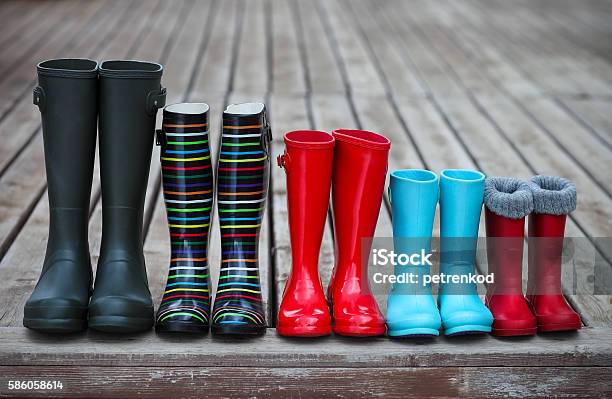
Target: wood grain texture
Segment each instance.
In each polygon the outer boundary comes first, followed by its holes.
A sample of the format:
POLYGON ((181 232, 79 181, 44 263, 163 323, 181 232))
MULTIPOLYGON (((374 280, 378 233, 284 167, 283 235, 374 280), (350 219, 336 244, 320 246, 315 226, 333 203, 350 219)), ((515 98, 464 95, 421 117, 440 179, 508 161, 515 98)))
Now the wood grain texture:
POLYGON ((408 368, 288 368, 244 368, 236 367, 214 368, 177 368, 171 367, 161 370, 151 367, 124 368, 84 367, 22 367, 12 368, 0 367, 1 378, 0 398, 4 395, 30 397, 39 396, 49 398, 73 397, 88 398, 123 398, 128 396, 138 398, 178 397, 185 398, 222 398, 231 397, 274 398, 282 397, 293 398, 368 398, 375 397, 398 398, 449 398, 453 397, 494 398, 520 397, 525 398, 558 397, 608 397, 612 392, 609 385, 594 383, 609 378, 612 368, 558 367, 543 368, 511 367, 460 368, 456 367, 408 368), (62 380, 65 391, 16 392, 6 390, 7 380, 37 380, 42 374, 46 380, 62 380))
MULTIPOLYGON (((604 0, 468 0, 454 1, 300 0, 48 1, 6 1, 0 2, 0 238, 0 396, 16 396, 5 390, 7 379, 61 378, 68 389, 62 392, 37 392, 42 396, 115 397, 206 396, 301 397, 454 397, 460 395, 476 397, 612 396, 607 382, 612 370, 612 242, 598 239, 612 234, 612 178, 608 171, 612 155, 612 52, 609 41, 612 6, 604 0), (283 151, 282 135, 289 130, 313 128, 329 131, 341 127, 370 129, 391 137, 390 170, 401 168, 478 168, 491 175, 512 175, 525 178, 537 173, 558 174, 576 181, 580 204, 567 223, 567 236, 582 237, 563 276, 564 292, 589 327, 574 334, 557 334, 506 340, 488 336, 392 341, 385 338, 360 340, 332 337, 310 341, 279 338, 272 327, 261 339, 229 341, 211 337, 160 337, 151 332, 140 335, 120 336, 87 333, 64 337, 40 335, 20 328, 24 305, 42 266, 49 222, 40 117, 31 99, 36 61, 55 57, 131 58, 157 60, 165 65, 162 82, 168 89, 168 103, 181 101, 208 102, 211 107, 211 148, 218 148, 221 112, 228 101, 267 101, 274 131, 273 157, 283 151)), ((271 327, 291 265, 284 172, 272 164, 272 197, 262 236, 262 277, 271 327)), ((166 217, 160 190, 158 151, 153 152, 147 196, 145 253, 151 290, 157 303, 164 288, 169 251, 166 217)), ((101 226, 99 165, 96 160, 90 229, 93 265, 99 253, 101 226)), ((327 223, 320 252, 320 274, 326 287, 333 265, 333 231, 327 223)), ((210 256, 213 288, 220 258, 218 222, 213 220, 210 256)), ((391 236, 391 221, 386 198, 380 212, 377 236, 391 236)), ((377 295, 384 310, 385 294, 377 295)), ((440 233, 436 219, 434 237, 440 233)))
POLYGON ((612 332, 606 328, 586 328, 576 333, 561 333, 514 339, 496 338, 488 335, 455 337, 441 337, 431 340, 392 340, 383 337, 359 339, 333 336, 317 339, 284 338, 277 335, 274 329, 269 329, 265 336, 252 339, 234 339, 206 336, 161 336, 151 332, 133 335, 115 335, 90 332, 66 336, 51 336, 33 332, 21 327, 0 328, 0 365, 7 366, 37 365, 41 366, 60 365, 85 366, 89 365, 139 367, 147 366, 214 367, 396 367, 509 366, 521 367, 586 366, 612 367, 612 332))

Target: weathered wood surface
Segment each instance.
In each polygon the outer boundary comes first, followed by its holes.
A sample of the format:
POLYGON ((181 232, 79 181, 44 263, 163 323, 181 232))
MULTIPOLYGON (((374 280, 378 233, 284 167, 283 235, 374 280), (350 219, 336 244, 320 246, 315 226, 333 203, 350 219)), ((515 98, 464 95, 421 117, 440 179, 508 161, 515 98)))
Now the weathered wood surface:
MULTIPOLYGON (((35 380, 43 373, 49 381, 62 379, 65 391, 41 391, 48 398, 72 397, 73 392, 80 398, 123 398, 127 397, 144 398, 174 397, 187 398, 216 398, 239 397, 276 398, 294 397, 305 398, 369 398, 382 396, 392 398, 454 398, 458 397, 481 398, 606 397, 612 393, 608 384, 601 386, 592 384, 592 380, 603 381, 609 378, 612 368, 556 367, 544 368, 522 367, 487 367, 481 368, 463 367, 399 368, 245 368, 241 367, 207 368, 168 367, 161 369, 153 367, 126 368, 122 367, 38 367, 8 368, 0 366, 0 383, 15 378, 35 380), (144 382, 139 386, 134 385, 134 379, 144 382), (167 381, 172 381, 172 386, 169 390, 167 381)), ((6 394, 15 397, 25 396, 24 392, 0 391, 0 395, 6 394)))
POLYGON ((450 367, 455 366, 476 367, 511 366, 515 367, 592 366, 612 367, 612 332, 606 328, 587 328, 577 333, 562 333, 524 338, 496 338, 488 335, 416 340, 391 340, 383 337, 358 339, 333 336, 316 339, 282 338, 272 328, 265 336, 255 339, 234 339, 206 336, 161 336, 151 332, 131 336, 96 333, 92 331, 71 336, 59 337, 40 334, 16 327, 0 328, 0 356, 2 365, 19 366, 35 365, 108 366, 120 365, 138 367, 155 365, 189 367, 349 367, 353 368, 382 367, 450 367))
MULTIPOLYGON (((481 396, 481 384, 499 388, 489 395, 540 396, 572 387, 568 394, 610 396, 609 390, 588 383, 610 373, 610 335, 612 319, 612 239, 612 217, 612 48, 610 42, 612 6, 601 0, 443 0, 438 2, 391 0, 294 0, 20 1, 0 1, 0 276, 0 376, 35 377, 34 365, 45 366, 44 374, 62 376, 82 397, 100 392, 108 396, 123 396, 112 384, 129 373, 147 385, 136 393, 147 398, 165 393, 162 381, 177 381, 176 396, 198 396, 198 388, 216 386, 229 394, 246 392, 239 379, 259 378, 263 388, 252 396, 316 396, 337 377, 349 396, 371 396, 383 390, 391 396, 481 396), (310 342, 279 339, 272 328, 261 340, 235 342, 241 350, 215 339, 160 338, 151 333, 128 337, 109 337, 90 333, 62 339, 43 337, 21 329, 23 306, 37 279, 43 260, 49 222, 40 116, 31 102, 31 88, 36 84, 34 64, 46 58, 73 57, 150 59, 165 64, 163 83, 168 89, 168 103, 183 101, 208 102, 211 106, 211 147, 215 148, 219 138, 221 112, 228 102, 265 101, 269 106, 274 135, 273 154, 283 152, 282 133, 293 129, 314 128, 329 131, 341 127, 356 127, 380 132, 393 140, 388 167, 440 170, 451 167, 476 168, 490 175, 512 175, 524 178, 540 173, 562 175, 575 181, 579 194, 578 208, 568 220, 567 236, 582 238, 563 280, 565 294, 589 327, 576 334, 504 340, 488 337, 399 342, 380 339, 359 342, 334 337, 310 342), (431 381, 428 390, 412 390, 411 381, 431 381), (225 372, 227 379, 214 385, 210 380, 225 372), (154 366, 168 366, 162 374, 154 373, 154 366), (547 385, 535 386, 537 379, 548 381, 547 385)), ((268 212, 262 231, 262 281, 270 328, 275 326, 275 317, 291 266, 284 171, 273 164, 268 212)), ((168 231, 162 193, 157 148, 151 163, 145 214, 145 253, 152 294, 158 303, 164 287, 169 257, 168 231)), ((94 268, 99 250, 102 218, 97 161, 91 200, 90 245, 94 268)), ((333 230, 328 222, 319 255, 323 285, 327 286, 333 265, 333 230)), ((213 220, 210 255, 214 287, 220 258, 218 222, 213 220)), ((389 204, 385 196, 376 236, 391 236, 389 204)), ((377 298, 383 310, 387 302, 383 292, 377 298)), ((439 234, 438 219, 433 234, 439 234)))

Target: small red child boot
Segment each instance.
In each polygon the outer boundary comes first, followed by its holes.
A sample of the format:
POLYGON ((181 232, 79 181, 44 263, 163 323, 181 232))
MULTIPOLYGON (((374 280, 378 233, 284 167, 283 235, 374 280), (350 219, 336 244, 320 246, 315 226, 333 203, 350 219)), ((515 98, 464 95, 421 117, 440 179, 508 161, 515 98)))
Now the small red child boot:
POLYGON ((334 332, 342 335, 355 336, 376 336, 385 334, 385 321, 369 288, 367 269, 369 248, 363 248, 362 240, 373 237, 380 210, 387 169, 387 160, 390 142, 386 137, 368 131, 339 129, 332 132, 336 140, 334 156, 332 194, 333 202, 333 215, 335 238, 335 267, 329 292, 331 296, 334 332))
POLYGON ((537 330, 536 318, 531 311, 522 291, 522 269, 525 217, 533 211, 533 199, 529 184, 518 179, 507 177, 493 177, 486 179, 485 191, 484 195, 487 242, 488 274, 494 273, 494 282, 487 286, 486 304, 494 318, 492 329, 492 335, 505 336, 534 335, 537 330))
POLYGON ((529 258, 529 274, 527 294, 527 298, 536 317, 539 332, 578 330, 581 326, 581 320, 578 314, 570 307, 562 293, 561 286, 561 269, 564 232, 567 215, 576 208, 576 189, 574 184, 567 179, 551 176, 535 176, 530 179, 535 211, 529 217, 529 238, 528 242, 529 258))
POLYGON ((318 272, 318 257, 328 210, 334 151, 334 137, 325 132, 304 130, 288 132, 284 137, 286 148, 285 153, 278 157, 279 166, 284 167, 287 178, 287 196, 292 255, 292 270, 284 290, 277 323, 277 332, 284 336, 301 336, 305 337, 322 336, 331 334, 331 317, 318 272))

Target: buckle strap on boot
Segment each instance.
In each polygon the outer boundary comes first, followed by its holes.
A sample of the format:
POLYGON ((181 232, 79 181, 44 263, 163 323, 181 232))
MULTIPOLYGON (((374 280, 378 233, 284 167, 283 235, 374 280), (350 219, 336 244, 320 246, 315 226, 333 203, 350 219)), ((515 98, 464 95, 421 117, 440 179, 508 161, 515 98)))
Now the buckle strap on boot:
POLYGON ((153 116, 156 114, 157 110, 165 106, 166 98, 166 87, 160 87, 160 89, 151 91, 147 94, 146 105, 146 111, 148 115, 153 116))
POLYGON ((46 107, 46 96, 44 91, 42 87, 38 86, 36 86, 33 90, 33 104, 37 105, 41 113, 45 111, 46 107))

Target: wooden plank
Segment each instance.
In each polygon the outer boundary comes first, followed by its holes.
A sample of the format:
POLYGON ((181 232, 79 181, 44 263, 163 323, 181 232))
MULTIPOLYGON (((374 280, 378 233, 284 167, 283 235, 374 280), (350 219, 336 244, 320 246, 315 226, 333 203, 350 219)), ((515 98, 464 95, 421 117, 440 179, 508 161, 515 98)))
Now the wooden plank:
POLYGON ((298 37, 298 41, 303 45, 303 55, 308 78, 308 84, 307 89, 312 92, 331 93, 343 92, 345 90, 340 70, 339 70, 331 47, 325 34, 324 29, 314 7, 303 2, 295 0, 292 0, 291 4, 295 9, 295 21, 298 37))
POLYGON ((238 56, 235 62, 235 73, 233 80, 228 88, 229 91, 235 91, 244 94, 251 94, 255 96, 260 96, 267 92, 269 88, 270 69, 268 63, 268 56, 266 31, 264 25, 265 19, 264 5, 263 1, 248 1, 243 4, 245 17, 243 21, 241 38, 238 49, 238 56))
MULTIPOLYGON (((207 50, 203 57, 195 78, 194 86, 191 93, 192 99, 199 100, 205 100, 208 98, 216 98, 220 96, 225 96, 230 79, 232 67, 232 60, 235 56, 232 47, 240 37, 239 30, 242 22, 243 14, 238 12, 239 8, 239 3, 235 0, 226 0, 217 4, 220 17, 216 18, 214 27, 211 31, 211 35, 207 50)), ((221 112, 222 110, 214 110, 211 112, 221 112)))
MULTIPOLYGON (((79 37, 85 33, 88 24, 92 23, 96 19, 89 20, 93 16, 98 15, 104 4, 100 2, 89 2, 82 7, 60 7, 57 11, 52 9, 45 13, 45 18, 38 20, 45 22, 36 24, 31 30, 41 31, 32 45, 22 45, 19 40, 15 41, 17 48, 7 48, 3 52, 10 61, 5 64, 7 68, 0 68, 0 72, 3 76, 0 86, 0 91, 4 93, 0 101, 0 118, 4 118, 21 96, 25 94, 33 84, 32 79, 32 71, 37 63, 46 59, 55 57, 66 48, 66 43, 77 45, 79 37), (48 27, 46 21, 52 21, 52 25, 48 27), (80 13, 79 19, 74 17, 80 13), (26 52, 21 54, 22 49, 26 52)), ((26 34, 30 30, 26 28, 26 34)))
POLYGON ((15 41, 23 38, 24 30, 32 23, 43 14, 52 3, 50 2, 45 2, 41 4, 36 4, 35 2, 3 1, 0 5, 2 5, 0 19, 4 22, 0 26, 0 50, 4 50, 5 46, 9 45, 15 41))
POLYGON ((279 337, 272 328, 268 334, 256 340, 221 339, 209 336, 160 336, 151 331, 136 335, 103 334, 91 331, 69 336, 38 334, 23 328, 0 328, 0 366, 74 366, 83 367, 94 365, 109 369, 119 366, 134 368, 150 366, 162 367, 214 367, 222 369, 229 367, 275 368, 330 367, 366 368, 373 367, 489 367, 494 366, 547 368, 561 365, 565 367, 612 367, 612 334, 609 328, 586 328, 578 332, 534 336, 519 341, 485 335, 466 337, 442 337, 422 342, 411 340, 392 340, 382 337, 357 340, 339 336, 331 336, 315 340, 297 340, 279 337))
MULTIPOLYGON (((566 63, 574 69, 584 82, 593 82, 593 88, 589 89, 590 94, 600 93, 609 95, 612 88, 612 65, 596 53, 590 50, 589 45, 576 38, 575 34, 576 30, 584 31, 584 27, 581 27, 578 20, 574 17, 568 24, 555 18, 555 13, 539 11, 539 3, 519 0, 515 7, 509 8, 505 2, 489 3, 494 9, 498 7, 505 13, 520 21, 534 31, 532 35, 526 35, 522 32, 522 36, 535 50, 540 49, 543 44, 554 53, 560 53, 572 57, 566 63), (536 35, 540 38, 536 41, 532 39, 536 35)), ((592 37, 586 42, 599 41, 592 37)), ((563 8, 561 5, 555 8, 563 8)))
POLYGON ((598 94, 610 94, 610 84, 595 74, 591 73, 587 70, 595 63, 592 59, 589 65, 581 65, 581 61, 572 54, 568 54, 569 45, 555 47, 555 38, 534 24, 529 24, 530 18, 529 13, 517 8, 516 12, 521 12, 519 16, 500 8, 501 4, 489 3, 489 7, 484 7, 479 4, 465 1, 460 4, 456 2, 452 5, 460 8, 465 16, 474 19, 478 17, 480 25, 486 24, 487 38, 491 40, 495 39, 498 44, 505 43, 504 48, 516 64, 545 84, 549 91, 556 93, 566 93, 579 94, 583 93, 598 94), (543 40, 534 41, 532 37, 538 37, 543 40))
POLYGON ((15 368, 7 367, 0 368, 5 377, 0 380, 4 384, 0 394, 15 394, 5 388, 9 380, 36 380, 43 373, 48 380, 62 380, 65 391, 44 391, 45 397, 66 397, 97 398, 101 395, 110 398, 121 398, 127 395, 142 398, 157 398, 161 396, 177 396, 187 398, 200 398, 204 391, 209 398, 222 398, 246 395, 261 398, 293 397, 308 398, 333 397, 337 398, 382 396, 392 398, 419 398, 448 397, 493 398, 519 397, 538 398, 545 396, 566 397, 606 397, 612 392, 608 385, 600 383, 612 373, 612 368, 557 367, 545 368, 522 367, 518 368, 493 367, 489 368, 463 368, 455 367, 368 369, 336 368, 300 368, 272 369, 231 367, 221 368, 167 368, 160 370, 154 367, 125 368, 83 367, 47 367, 37 368, 24 366, 15 368))
POLYGON ((612 148, 612 116, 610 112, 612 105, 610 101, 595 98, 587 99, 578 99, 565 98, 561 99, 557 99, 558 103, 571 114, 590 131, 600 142, 604 146, 609 149, 612 148))
POLYGON ((354 20, 348 18, 347 8, 338 1, 317 1, 317 7, 321 10, 320 15, 322 21, 328 32, 328 38, 333 46, 337 59, 337 63, 346 76, 347 83, 350 87, 350 91, 353 97, 366 94, 369 95, 382 95, 386 91, 377 70, 368 56, 363 41, 358 39, 354 33, 350 33, 349 29, 343 29, 344 27, 352 25, 354 20))
POLYGON ((368 1, 368 12, 381 22, 380 28, 384 35, 392 42, 396 42, 401 38, 400 42, 401 53, 407 63, 407 67, 411 69, 422 83, 427 95, 431 95, 431 91, 446 96, 456 96, 461 95, 462 89, 458 84, 442 67, 436 58, 432 56, 429 49, 419 40, 416 40, 414 33, 411 33, 414 28, 406 24, 401 14, 395 11, 397 7, 394 3, 383 3, 382 6, 376 2, 368 1))
POLYGON ((391 88, 393 86, 394 91, 405 96, 424 96, 427 91, 425 86, 411 69, 407 68, 402 57, 401 52, 398 47, 393 45, 386 37, 378 32, 380 21, 373 17, 372 15, 366 8, 363 1, 345 1, 341 4, 352 14, 353 21, 357 21, 359 31, 359 35, 363 41, 367 51, 372 53, 373 60, 373 64, 377 70, 387 95, 393 95, 391 88))
POLYGON ((301 62, 298 40, 294 22, 292 21, 293 15, 293 11, 289 0, 281 0, 273 1, 267 0, 271 3, 272 15, 272 82, 271 86, 274 93, 283 94, 285 95, 303 93, 306 91, 306 83, 304 77, 304 66, 301 62))

